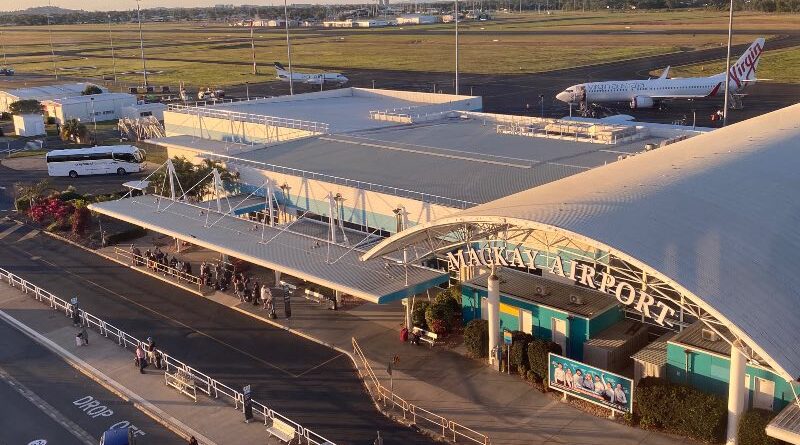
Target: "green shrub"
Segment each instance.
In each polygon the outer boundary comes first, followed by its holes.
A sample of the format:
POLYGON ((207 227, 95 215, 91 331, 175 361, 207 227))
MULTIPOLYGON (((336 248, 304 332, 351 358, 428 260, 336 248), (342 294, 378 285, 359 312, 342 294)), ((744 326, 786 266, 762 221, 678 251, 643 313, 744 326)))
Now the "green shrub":
POLYGON ((489 341, 488 334, 488 320, 474 319, 467 323, 464 332, 464 343, 471 356, 481 358, 488 357, 488 345, 489 341))
POLYGON ((421 328, 427 330, 426 311, 430 303, 427 301, 419 301, 414 303, 412 314, 412 320, 413 326, 421 328))
POLYGON ((777 439, 767 436, 765 432, 765 428, 775 415, 775 412, 757 409, 752 409, 744 413, 740 419, 738 427, 738 443, 741 445, 777 445, 785 443, 777 439))
POLYGON ((17 198, 15 204, 15 208, 20 212, 27 212, 30 208, 30 199, 26 197, 20 197, 22 198, 17 198))
POLYGON ((447 325, 444 320, 438 319, 433 319, 428 323, 429 327, 429 330, 435 333, 440 336, 446 334, 448 331, 447 325))
POLYGON ((548 358, 548 353, 562 354, 561 347, 557 344, 551 341, 542 339, 535 338, 529 342, 527 349, 528 363, 531 370, 540 380, 547 378, 549 365, 548 358))
POLYGON ((147 230, 143 228, 139 227, 132 227, 132 228, 116 233, 106 236, 106 245, 113 245, 139 238, 147 234, 147 230))
POLYGON ((425 315, 425 320, 428 327, 431 327, 434 320, 442 320, 445 324, 445 328, 449 330, 453 315, 453 314, 449 306, 445 303, 434 302, 426 308, 425 315))
POLYGON ((528 344, 533 340, 533 336, 520 331, 512 331, 512 344, 510 357, 511 365, 519 369, 523 368, 526 370, 530 368, 528 356, 528 344))
POLYGON ((661 379, 653 378, 644 378, 637 384, 635 395, 636 407, 641 426, 662 428, 666 431, 687 436, 701 441, 713 443, 723 441, 727 419, 727 410, 726 401, 721 397, 703 392, 688 386, 671 383, 661 379))
POLYGON ((448 306, 449 310, 455 315, 459 314, 461 311, 461 301, 460 286, 451 286, 451 287, 441 292, 436 296, 434 300, 434 304, 442 304, 448 306))

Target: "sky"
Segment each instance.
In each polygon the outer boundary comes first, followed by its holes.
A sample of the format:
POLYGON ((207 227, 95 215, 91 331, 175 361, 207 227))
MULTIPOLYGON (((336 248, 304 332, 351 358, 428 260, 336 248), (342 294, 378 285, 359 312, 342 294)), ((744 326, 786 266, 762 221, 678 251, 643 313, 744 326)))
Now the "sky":
MULTIPOLYGON (((136 8, 136 0, 33 0, 1 0, 0 5, 0 11, 8 11, 26 9, 30 7, 45 6, 50 5, 68 9, 81 9, 90 11, 103 10, 130 10, 136 8)), ((166 7, 196 7, 213 6, 219 4, 244 4, 269 6, 274 5, 283 5, 283 0, 241 0, 237 1, 227 0, 141 0, 141 8, 166 7)), ((345 0, 289 0, 289 3, 322 4, 349 3, 345 0)))

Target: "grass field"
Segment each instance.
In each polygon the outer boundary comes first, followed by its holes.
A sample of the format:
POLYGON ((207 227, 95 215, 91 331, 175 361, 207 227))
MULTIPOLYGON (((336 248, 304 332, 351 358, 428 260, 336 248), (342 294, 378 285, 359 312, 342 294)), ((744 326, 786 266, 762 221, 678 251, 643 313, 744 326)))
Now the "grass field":
MULTIPOLYGON (((709 29, 726 29, 727 17, 724 13, 701 11, 651 13, 555 13, 551 15, 531 13, 500 15, 493 21, 464 23, 461 39, 460 69, 465 73, 530 73, 637 57, 723 45, 725 36, 693 33, 709 29), (591 30, 607 32, 586 35, 591 30), (540 34, 544 30, 562 34, 540 34)), ((251 75, 249 29, 233 28, 220 24, 174 23, 160 24, 146 23, 144 27, 147 62, 151 84, 176 86, 181 81, 194 88, 268 81, 275 77, 270 66, 274 60, 286 61, 285 37, 280 30, 258 30, 256 34, 257 58, 262 75, 251 75)), ((454 64, 452 24, 430 26, 400 27, 369 30, 342 30, 297 29, 292 31, 293 62, 300 68, 340 70, 357 69, 384 69, 443 72, 452 70, 454 64)), ((103 25, 53 26, 56 67, 60 75, 99 78, 113 73, 108 27, 103 25)), ((21 73, 51 74, 54 69, 46 27, 11 27, 3 30, 9 62, 21 73)), ((141 68, 137 27, 133 23, 112 27, 118 77, 122 85, 140 84, 141 68)), ((800 15, 753 14, 737 16, 736 44, 751 41, 756 37, 755 30, 770 29, 773 33, 800 28, 800 15)))
MULTIPOLYGON (((757 77, 780 83, 800 83, 800 47, 789 48, 780 50, 770 51, 767 46, 758 66, 757 77)), ((717 62, 706 64, 697 64, 671 68, 671 76, 676 77, 705 76, 725 71, 725 61, 717 61, 717 62)), ((732 63, 736 61, 739 55, 732 56, 732 63)))

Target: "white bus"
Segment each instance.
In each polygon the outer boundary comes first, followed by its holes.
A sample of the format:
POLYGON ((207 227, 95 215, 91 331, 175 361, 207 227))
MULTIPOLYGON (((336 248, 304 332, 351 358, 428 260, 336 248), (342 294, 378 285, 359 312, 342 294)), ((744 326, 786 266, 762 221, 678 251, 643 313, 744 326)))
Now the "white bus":
POLYGON ((122 175, 134 172, 139 172, 144 168, 145 152, 137 147, 128 145, 121 145, 117 146, 99 146, 81 149, 69 149, 50 151, 46 155, 49 176, 68 176, 74 178, 84 175, 105 174, 115 174, 122 175))

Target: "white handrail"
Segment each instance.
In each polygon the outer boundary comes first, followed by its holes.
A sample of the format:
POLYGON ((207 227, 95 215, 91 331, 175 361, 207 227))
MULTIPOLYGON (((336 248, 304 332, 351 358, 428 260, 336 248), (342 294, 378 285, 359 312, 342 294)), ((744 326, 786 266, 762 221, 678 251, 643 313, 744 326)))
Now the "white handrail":
MULTIPOLYGON (((197 389, 214 398, 219 398, 219 393, 233 400, 235 409, 244 411, 243 394, 184 363, 163 351, 159 350, 162 356, 162 361, 166 366, 166 371, 170 372, 170 367, 186 372, 196 383, 197 389)), ((40 302, 46 302, 55 310, 64 311, 66 316, 72 316, 75 307, 70 303, 0 267, 0 282, 4 279, 13 287, 19 287, 22 292, 27 293, 33 292, 33 297, 40 302)), ((128 348, 128 346, 139 346, 146 347, 145 343, 94 315, 78 308, 81 323, 89 328, 96 327, 99 333, 105 337, 112 336, 116 338, 119 345, 128 348)), ((262 415, 266 425, 267 418, 279 417, 283 421, 294 425, 299 435, 305 438, 308 445, 335 445, 333 442, 293 421, 261 403, 253 400, 253 407, 261 407, 261 411, 254 408, 253 412, 262 415)))
POLYGON ((357 365, 357 369, 364 382, 368 391, 376 403, 380 402, 384 404, 391 403, 393 407, 398 407, 402 410, 404 419, 410 416, 413 423, 417 424, 420 420, 428 423, 430 428, 440 433, 445 437, 452 437, 454 442, 459 438, 466 439, 478 444, 489 445, 490 441, 488 436, 413 404, 405 400, 392 391, 381 384, 371 367, 356 339, 352 337, 352 344, 355 355, 358 356, 365 370, 365 375, 361 372, 361 367, 357 365))

